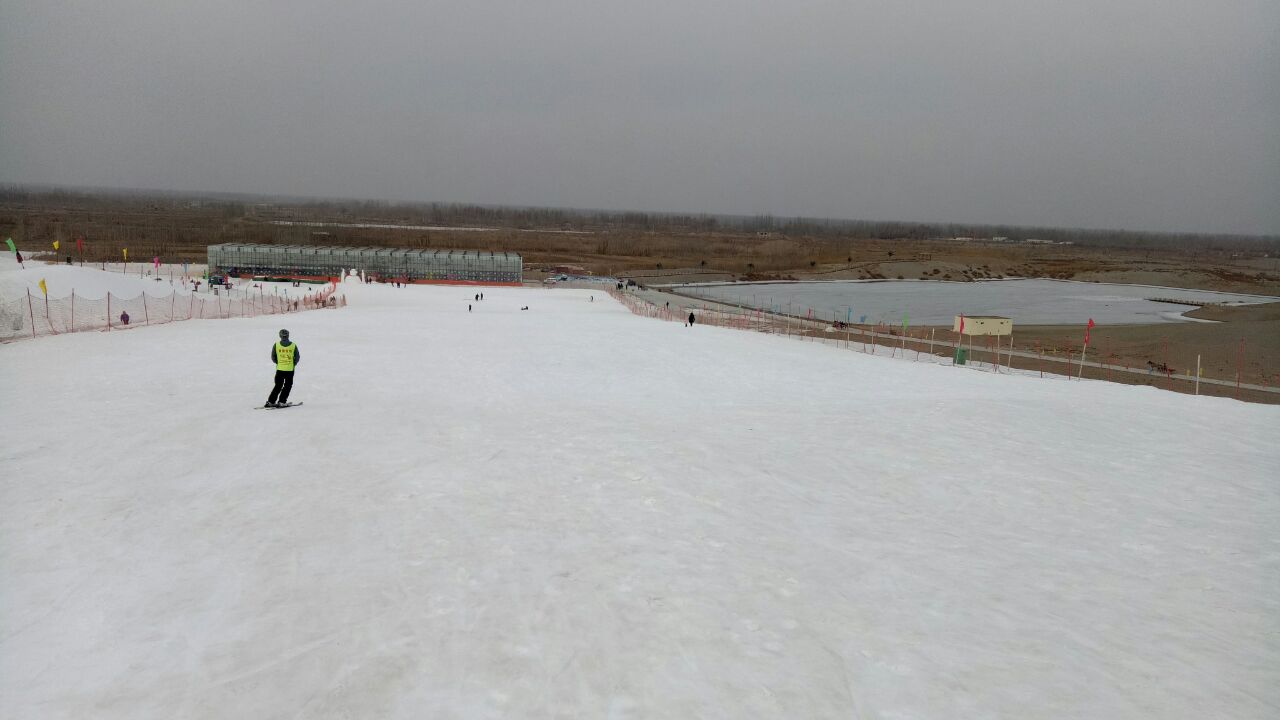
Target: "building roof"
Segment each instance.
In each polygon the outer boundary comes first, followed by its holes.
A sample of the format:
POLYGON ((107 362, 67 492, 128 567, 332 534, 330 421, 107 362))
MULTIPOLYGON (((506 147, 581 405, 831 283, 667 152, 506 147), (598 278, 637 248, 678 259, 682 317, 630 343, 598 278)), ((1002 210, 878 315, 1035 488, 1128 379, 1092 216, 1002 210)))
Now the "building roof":
POLYGON ((220 248, 240 250, 261 249, 272 251, 291 250, 327 251, 383 253, 443 254, 465 257, 502 257, 521 258, 518 253, 503 251, 491 251, 448 249, 402 248, 390 247, 350 246, 328 246, 284 244, 238 243, 221 243, 207 246, 209 249, 220 248))

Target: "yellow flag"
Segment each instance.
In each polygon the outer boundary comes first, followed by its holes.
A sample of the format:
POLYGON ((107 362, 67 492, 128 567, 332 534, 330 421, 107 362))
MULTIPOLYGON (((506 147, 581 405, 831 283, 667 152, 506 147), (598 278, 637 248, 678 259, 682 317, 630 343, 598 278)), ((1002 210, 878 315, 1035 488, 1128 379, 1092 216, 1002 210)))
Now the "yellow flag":
POLYGON ((59 249, 60 245, 60 241, 56 240, 54 240, 52 244, 55 251, 59 249))
POLYGON ((47 287, 45 279, 42 278, 38 284, 44 295, 47 297, 47 287))
POLYGON ((128 252, 128 248, 124 248, 123 251, 124 260, 127 261, 128 252))

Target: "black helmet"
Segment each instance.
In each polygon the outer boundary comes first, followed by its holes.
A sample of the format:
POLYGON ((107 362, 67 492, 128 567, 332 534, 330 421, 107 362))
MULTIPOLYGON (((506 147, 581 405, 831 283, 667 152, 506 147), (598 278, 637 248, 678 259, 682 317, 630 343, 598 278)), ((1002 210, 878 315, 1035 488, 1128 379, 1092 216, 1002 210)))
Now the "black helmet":
POLYGON ((289 336, 289 331, 286 329, 282 329, 278 332, 281 339, 287 339, 289 336))

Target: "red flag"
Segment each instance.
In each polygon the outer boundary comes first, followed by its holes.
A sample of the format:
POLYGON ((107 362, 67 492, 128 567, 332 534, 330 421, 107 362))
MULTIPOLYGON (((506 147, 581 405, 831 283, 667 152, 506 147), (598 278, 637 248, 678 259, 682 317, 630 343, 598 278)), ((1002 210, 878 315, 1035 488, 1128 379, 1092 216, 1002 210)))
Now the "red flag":
POLYGON ((959 327, 959 334, 963 334, 964 329, 965 325, 963 312, 960 316, 959 327))
POLYGON ((77 248, 79 252, 83 253, 84 245, 83 237, 79 237, 76 241, 77 245, 77 248))
POLYGON ((1094 321, 1091 317, 1088 321, 1084 338, 1084 344, 1087 345, 1090 340, 1090 331, 1095 325, 1094 321))

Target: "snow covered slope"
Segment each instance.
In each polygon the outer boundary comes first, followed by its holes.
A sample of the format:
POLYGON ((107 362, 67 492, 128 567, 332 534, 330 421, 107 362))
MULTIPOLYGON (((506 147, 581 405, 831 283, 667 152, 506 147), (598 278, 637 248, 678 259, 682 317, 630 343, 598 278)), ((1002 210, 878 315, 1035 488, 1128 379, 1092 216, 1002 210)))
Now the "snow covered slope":
MULTIPOLYGON (((170 266, 162 265, 159 273, 148 276, 137 274, 138 264, 133 264, 131 273, 121 272, 123 266, 115 265, 115 271, 104 271, 95 266, 49 264, 33 260, 25 261, 25 267, 19 267, 12 253, 0 253, 0 300, 26 295, 29 290, 37 298, 41 297, 40 280, 45 280, 51 298, 69 297, 73 290, 82 298, 104 298, 108 292, 125 297, 135 297, 144 292, 152 296, 167 295, 173 292, 188 293, 191 287, 184 285, 181 265, 177 266, 171 280, 170 266)), ((148 263, 144 271, 152 269, 148 263)))
POLYGON ((1004 376, 874 357, 765 335, 644 320, 590 291, 491 289, 475 304, 472 288, 346 286, 352 307, 285 318, 303 353, 293 396, 304 408, 258 412, 273 374, 268 358, 280 318, 195 321, 129 332, 65 335, 0 346, 4 431, 0 444, 0 701, 6 716, 51 718, 304 717, 1270 718, 1280 713, 1280 408, 1119 385, 1004 376))

